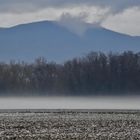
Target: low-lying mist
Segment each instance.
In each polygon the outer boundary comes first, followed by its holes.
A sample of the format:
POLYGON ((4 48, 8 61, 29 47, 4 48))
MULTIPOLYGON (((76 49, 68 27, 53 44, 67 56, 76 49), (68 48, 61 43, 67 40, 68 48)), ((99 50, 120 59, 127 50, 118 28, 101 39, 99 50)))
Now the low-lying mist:
POLYGON ((0 109, 140 109, 140 96, 104 96, 92 96, 90 97, 1 97, 0 100, 0 109))

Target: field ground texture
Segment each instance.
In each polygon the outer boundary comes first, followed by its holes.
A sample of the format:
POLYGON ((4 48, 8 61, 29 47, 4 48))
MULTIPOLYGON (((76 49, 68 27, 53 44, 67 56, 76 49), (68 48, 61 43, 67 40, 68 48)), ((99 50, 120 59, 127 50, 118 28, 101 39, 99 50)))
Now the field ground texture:
POLYGON ((140 113, 122 113, 108 112, 110 113, 105 112, 101 113, 91 112, 87 113, 81 112, 54 112, 56 113, 51 112, 49 113, 0 113, 0 140, 139 140, 140 138, 140 113))

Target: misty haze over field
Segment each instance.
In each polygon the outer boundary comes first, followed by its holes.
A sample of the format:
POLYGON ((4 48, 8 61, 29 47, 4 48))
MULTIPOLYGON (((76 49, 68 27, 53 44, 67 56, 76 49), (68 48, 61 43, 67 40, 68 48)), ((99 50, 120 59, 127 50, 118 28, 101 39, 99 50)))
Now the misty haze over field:
POLYGON ((3 97, 0 98, 0 109, 140 109, 140 103, 139 101, 140 97, 138 96, 131 96, 125 97, 127 96, 121 97, 118 96, 114 97, 107 96, 105 97, 101 96, 97 97, 22 97, 11 97, 7 98, 3 97))

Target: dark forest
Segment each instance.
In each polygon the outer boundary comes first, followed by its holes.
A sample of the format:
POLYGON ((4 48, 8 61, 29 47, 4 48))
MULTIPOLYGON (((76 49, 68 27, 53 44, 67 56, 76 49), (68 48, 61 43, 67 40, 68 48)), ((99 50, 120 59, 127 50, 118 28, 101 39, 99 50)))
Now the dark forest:
POLYGON ((129 51, 128 52, 118 53, 109 53, 107 54, 99 52, 92 52, 83 57, 79 58, 75 58, 66 62, 62 64, 57 64, 54 62, 48 62, 45 58, 41 57, 36 59, 33 63, 17 62, 12 61, 9 63, 0 62, 0 91, 1 95, 61 95, 87 95, 110 94, 119 94, 119 93, 123 94, 140 93, 140 53, 136 53, 129 51))

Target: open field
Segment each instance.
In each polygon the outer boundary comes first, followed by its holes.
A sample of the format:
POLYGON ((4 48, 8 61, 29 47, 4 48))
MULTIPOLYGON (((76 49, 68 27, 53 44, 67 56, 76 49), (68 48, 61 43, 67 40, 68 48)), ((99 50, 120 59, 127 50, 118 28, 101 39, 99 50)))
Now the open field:
POLYGON ((48 110, 45 112, 40 112, 36 113, 35 111, 23 110, 22 113, 16 113, 16 110, 10 112, 10 110, 5 112, 1 110, 0 117, 0 140, 37 140, 62 140, 60 139, 69 140, 73 139, 80 140, 82 139, 87 140, 140 140, 140 112, 134 111, 128 111, 118 110, 114 112, 110 110, 106 111, 90 110, 84 110, 80 112, 80 110, 74 110, 76 111, 70 110, 53 110, 48 110))

